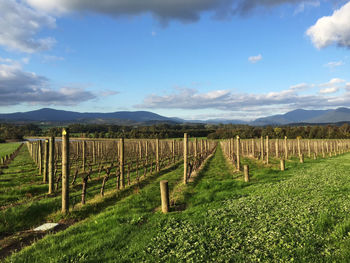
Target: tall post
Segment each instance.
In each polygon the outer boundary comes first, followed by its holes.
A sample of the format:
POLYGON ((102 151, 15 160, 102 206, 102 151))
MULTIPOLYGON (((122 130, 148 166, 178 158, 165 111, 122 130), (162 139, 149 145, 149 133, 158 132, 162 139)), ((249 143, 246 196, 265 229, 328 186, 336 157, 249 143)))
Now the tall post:
POLYGON ((251 142, 252 142, 252 157, 255 158, 255 141, 253 138, 251 142))
POLYGON ((187 133, 184 133, 184 145, 183 143, 184 147, 184 184, 187 184, 187 180, 188 166, 188 137, 187 133))
POLYGON ((277 138, 275 142, 275 157, 278 158, 279 158, 279 139, 277 138))
POLYGON ((269 164, 269 138, 270 137, 266 136, 266 164, 269 164))
POLYGON ((140 140, 138 145, 139 149, 139 159, 142 160, 142 145, 140 140))
POLYGON ((284 141, 284 148, 285 154, 284 152, 285 158, 286 161, 288 158, 288 149, 287 140, 287 136, 285 136, 284 141))
POLYGON ((52 136, 49 140, 49 166, 48 164, 49 172, 49 185, 48 194, 52 194, 54 189, 54 176, 55 162, 54 158, 55 152, 55 138, 52 136))
POLYGON ((38 163, 39 171, 39 175, 42 175, 43 158, 42 149, 42 143, 40 139, 38 142, 38 163))
POLYGON ((245 182, 249 182, 250 181, 249 174, 249 166, 248 165, 244 165, 244 180, 245 182))
POLYGON ((172 140, 172 158, 174 165, 175 163, 175 140, 172 140))
POLYGON ((124 166, 124 138, 122 138, 120 139, 119 148, 120 146, 119 151, 120 156, 119 160, 120 162, 119 168, 120 166, 120 175, 122 188, 125 188, 125 183, 124 166))
POLYGON ((264 159, 264 149, 263 136, 261 136, 260 141, 260 158, 262 162, 264 159))
POLYGON ((310 140, 308 140, 308 157, 311 158, 311 151, 310 140))
POLYGON ((49 140, 46 139, 44 143, 44 161, 43 178, 43 183, 47 183, 48 177, 48 172, 49 168, 48 170, 49 162, 49 140))
POLYGON ((169 194, 168 181, 164 180, 163 180, 161 181, 160 182, 161 200, 162 212, 164 213, 168 213, 169 211, 169 205, 170 207, 169 200, 169 194))
POLYGON ((96 148, 95 141, 92 141, 92 157, 93 159, 92 161, 95 165, 96 161, 96 148))
POLYGON ((301 149, 300 142, 300 138, 298 135, 297 140, 298 154, 299 158, 301 155, 301 149))
POLYGON ((69 132, 67 129, 63 129, 62 134, 62 213, 66 213, 69 212, 69 132))
POLYGON ((195 138, 194 145, 194 156, 196 160, 197 158, 197 138, 195 138))
POLYGON ((240 171, 240 138, 237 134, 236 139, 236 150, 237 160, 237 164, 236 169, 237 167, 237 171, 240 171))
POLYGON ((85 171, 86 157, 86 143, 84 139, 82 142, 82 163, 83 171, 85 171))
POLYGON ((156 172, 159 172, 160 171, 159 156, 159 140, 157 137, 156 142, 156 172))

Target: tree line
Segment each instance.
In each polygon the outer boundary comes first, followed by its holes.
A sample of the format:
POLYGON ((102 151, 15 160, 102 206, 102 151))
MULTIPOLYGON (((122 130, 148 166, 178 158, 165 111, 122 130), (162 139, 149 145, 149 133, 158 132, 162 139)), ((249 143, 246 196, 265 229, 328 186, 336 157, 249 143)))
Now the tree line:
MULTIPOLYGON (((70 130, 71 137, 100 138, 146 138, 150 139, 157 138, 161 139, 170 138, 182 138, 184 133, 188 133, 191 137, 206 137, 210 139, 225 139, 234 137, 238 135, 242 138, 256 138, 268 136, 271 138, 283 138, 286 136, 292 139, 298 137, 312 139, 316 138, 325 139, 350 138, 350 125, 346 123, 340 126, 335 125, 281 126, 264 126, 266 127, 244 125, 222 124, 218 125, 208 124, 178 124, 174 125, 168 124, 159 124, 147 126, 127 126, 100 124, 72 124, 64 126, 70 130)), ((58 127, 42 127, 36 124, 28 124, 20 125, 4 123, 0 124, 0 142, 7 140, 22 140, 24 136, 61 136, 62 126, 58 127)))

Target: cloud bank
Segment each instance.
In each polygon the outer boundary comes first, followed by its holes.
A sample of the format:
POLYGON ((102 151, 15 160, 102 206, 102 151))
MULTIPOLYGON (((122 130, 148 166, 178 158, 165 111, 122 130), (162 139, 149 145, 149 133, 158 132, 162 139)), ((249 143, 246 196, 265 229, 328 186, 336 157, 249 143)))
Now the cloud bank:
POLYGON ((35 8, 49 12, 63 13, 70 12, 92 12, 116 16, 123 15, 137 15, 145 13, 150 13, 162 20, 167 21, 175 19, 187 22, 198 21, 202 12, 214 12, 216 18, 225 18, 232 15, 241 14, 246 14, 258 8, 268 8, 282 4, 307 4, 311 1, 293 0, 209 0, 134 0, 100 0, 98 1, 92 0, 26 0, 28 4, 35 8))
POLYGON ((349 2, 343 6, 339 9, 335 11, 331 16, 326 16, 319 19, 316 24, 309 28, 306 33, 311 39, 313 43, 316 47, 320 49, 335 44, 339 46, 350 48, 350 2, 349 2))
POLYGON ((227 90, 218 90, 205 93, 198 92, 198 90, 185 88, 181 89, 177 88, 173 94, 160 96, 153 94, 146 97, 142 104, 136 105, 137 108, 158 109, 174 109, 197 110, 209 109, 234 112, 239 111, 260 113, 265 112, 273 113, 278 109, 292 110, 300 108, 309 109, 318 109, 330 107, 350 106, 350 87, 345 80, 335 78, 326 83, 318 84, 311 84, 303 83, 292 86, 290 88, 277 92, 271 92, 263 94, 257 94, 237 93, 227 90), (320 90, 314 94, 310 94, 306 95, 301 93, 314 88, 320 90), (331 94, 341 90, 343 91, 342 96, 332 96, 331 94))
POLYGON ((10 106, 25 103, 35 105, 62 105, 71 106, 76 105, 82 102, 94 99, 96 96, 90 92, 79 88, 63 87, 58 90, 50 89, 50 81, 45 77, 36 75, 35 73, 27 72, 23 71, 22 66, 19 62, 8 59, 0 58, 0 106, 10 106))
POLYGON ((55 44, 55 40, 51 37, 41 38, 36 37, 36 34, 43 28, 53 28, 56 26, 56 22, 55 18, 40 11, 35 10, 21 3, 14 0, 0 0, 0 45, 4 46, 10 50, 15 50, 28 53, 31 53, 39 51, 49 50, 55 44))

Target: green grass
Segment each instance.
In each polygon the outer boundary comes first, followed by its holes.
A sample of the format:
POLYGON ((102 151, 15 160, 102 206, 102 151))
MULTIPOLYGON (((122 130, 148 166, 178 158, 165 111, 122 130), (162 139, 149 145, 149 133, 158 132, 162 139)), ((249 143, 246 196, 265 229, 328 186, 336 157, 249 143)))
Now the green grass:
POLYGON ((19 147, 20 143, 14 142, 16 143, 0 143, 0 158, 6 156, 6 155, 10 155, 12 153, 19 147))
POLYGON ((159 180, 168 179, 172 190, 182 177, 182 165, 173 171, 163 174, 147 184, 138 192, 116 201, 114 205, 107 208, 60 233, 48 236, 31 246, 8 258, 6 262, 236 262, 349 262, 350 258, 350 179, 349 175, 350 161, 350 154, 324 159, 315 160, 306 159, 304 164, 299 164, 297 158, 287 162, 285 172, 279 171, 277 160, 271 160, 271 167, 265 167, 258 161, 244 159, 241 164, 250 163, 251 183, 243 183, 241 173, 233 173, 231 168, 219 147, 214 157, 210 160, 194 182, 185 187, 180 187, 183 191, 180 202, 186 204, 186 210, 174 212, 164 215, 159 212, 159 180))

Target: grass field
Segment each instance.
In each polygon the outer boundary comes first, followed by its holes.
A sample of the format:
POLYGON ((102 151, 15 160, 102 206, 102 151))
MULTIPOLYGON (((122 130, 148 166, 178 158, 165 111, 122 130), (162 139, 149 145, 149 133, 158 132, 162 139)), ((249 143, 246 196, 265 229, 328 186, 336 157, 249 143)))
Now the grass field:
MULTIPOLYGON (((239 173, 233 173, 232 168, 223 156, 219 147, 217 152, 200 173, 196 181, 182 188, 180 209, 186 206, 185 211, 175 211, 165 215, 160 213, 159 180, 168 179, 171 190, 180 182, 183 174, 183 167, 179 166, 175 169, 164 172, 158 177, 150 178, 141 190, 119 198, 111 197, 103 208, 89 213, 87 219, 59 233, 50 235, 6 259, 6 262, 183 262, 228 262, 349 262, 350 234, 350 180, 349 175, 350 155, 348 154, 327 159, 312 160, 306 159, 306 163, 300 165, 296 159, 286 162, 287 169, 284 173, 278 170, 278 163, 273 161, 269 168, 257 161, 245 160, 241 163, 249 163, 252 176, 250 183, 244 183, 239 173)), ((72 213, 72 218, 79 215, 72 213)))
POLYGON ((20 143, 14 142, 16 143, 0 143, 0 158, 10 154, 12 153, 19 147, 20 143))

